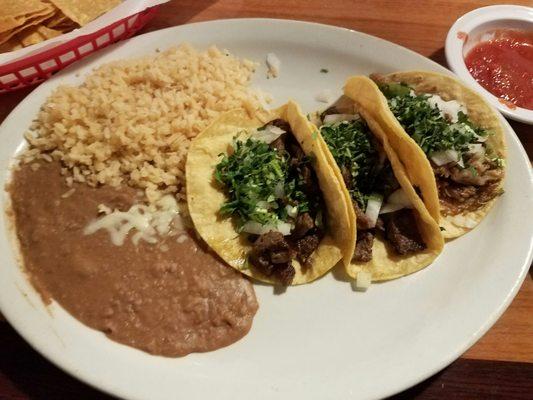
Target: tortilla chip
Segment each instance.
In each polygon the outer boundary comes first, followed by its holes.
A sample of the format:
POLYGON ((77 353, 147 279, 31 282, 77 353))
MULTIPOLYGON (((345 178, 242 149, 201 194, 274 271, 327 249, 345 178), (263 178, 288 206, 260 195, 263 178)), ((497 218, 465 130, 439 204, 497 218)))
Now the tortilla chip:
POLYGON ((318 247, 312 255, 308 266, 304 268, 297 260, 292 261, 296 272, 292 285, 307 283, 321 276, 331 269, 342 257, 341 248, 343 244, 342 236, 349 234, 351 224, 347 218, 346 204, 337 200, 343 197, 336 179, 331 179, 329 168, 324 163, 318 143, 310 134, 309 124, 295 103, 290 103, 273 111, 265 119, 252 118, 243 110, 237 110, 224 113, 212 124, 194 139, 189 150, 186 166, 187 200, 190 214, 196 229, 205 242, 223 259, 230 265, 245 274, 261 281, 276 284, 275 280, 262 274, 253 267, 246 265, 247 255, 251 249, 251 244, 246 240, 245 235, 238 234, 231 218, 220 218, 219 213, 220 206, 227 200, 224 192, 214 180, 213 173, 221 152, 225 153, 236 135, 247 136, 246 131, 258 127, 275 118, 282 118, 289 122, 296 138, 307 155, 313 156, 316 174, 327 206, 329 233, 323 238, 318 247), (332 199, 336 199, 337 203, 331 204, 332 199))
POLYGON ((8 32, 23 25, 28 19, 48 12, 51 10, 51 6, 38 0, 0 0, 0 9, 2 14, 0 16, 0 33, 8 32))
POLYGON ((42 25, 41 25, 37 27, 37 32, 42 35, 45 39, 45 40, 53 38, 58 36, 62 34, 62 32, 58 30, 52 29, 46 26, 42 25))
POLYGON ((48 8, 36 14, 34 14, 29 18, 25 20, 23 24, 11 30, 4 32, 0 33, 0 44, 4 43, 20 32, 32 26, 38 25, 51 16, 53 12, 52 6, 48 6, 48 8))
POLYGON ((0 44, 0 53, 3 53, 12 51, 17 50, 23 47, 21 43, 18 39, 18 38, 15 37, 10 39, 6 42, 2 44, 0 44))
POLYGON ((25 47, 41 42, 46 39, 38 32, 38 27, 31 27, 21 32, 17 35, 17 37, 24 47, 25 47))
MULTIPOLYGON (((494 133, 488 137, 487 142, 501 158, 506 159, 506 146, 503 127, 495 110, 478 94, 461 83, 455 78, 441 74, 423 71, 405 71, 382 76, 383 82, 403 82, 412 87, 415 92, 437 94, 447 101, 455 100, 465 105, 470 119, 481 127, 494 133)), ((478 210, 453 216, 443 216, 440 221, 440 225, 444 228, 443 234, 446 239, 451 239, 463 235, 475 227, 488 213, 497 199, 496 197, 478 210)), ((391 132, 391 141, 398 142, 407 140, 408 135, 403 129, 387 106, 382 113, 387 115, 388 119, 392 118, 396 122, 391 132)), ((427 157, 417 144, 416 146, 394 148, 404 158, 417 157, 415 158, 427 157)), ((501 179, 499 189, 503 188, 504 179, 501 179)))
POLYGON ((98 17, 121 3, 121 0, 50 0, 58 9, 62 11, 66 16, 80 25, 83 26, 92 21, 98 17))
POLYGON ((65 22, 66 21, 70 21, 60 10, 56 9, 54 14, 48 19, 43 24, 50 28, 53 28, 65 22))
POLYGON ((62 33, 67 33, 72 31, 80 27, 78 24, 72 21, 68 20, 61 24, 54 27, 53 29, 60 31, 62 33))

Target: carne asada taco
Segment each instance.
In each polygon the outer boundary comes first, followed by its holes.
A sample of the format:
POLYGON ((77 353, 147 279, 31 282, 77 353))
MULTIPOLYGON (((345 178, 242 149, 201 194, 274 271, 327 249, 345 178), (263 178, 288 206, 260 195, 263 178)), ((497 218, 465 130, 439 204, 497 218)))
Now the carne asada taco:
MULTIPOLYGON (((406 171, 407 167, 392 149, 385 134, 375 122, 356 112, 355 104, 344 97, 338 104, 321 113, 317 120, 324 150, 336 178, 347 189, 344 190, 346 201, 351 209, 351 219, 356 228, 356 234, 352 239, 356 244, 355 251, 349 254, 351 261, 345 268, 350 277, 357 278, 362 271, 367 277, 370 273, 372 281, 381 281, 397 278, 418 271, 431 263, 443 249, 443 239, 438 225, 427 209, 439 206, 436 198, 421 199, 406 171)), ((427 174, 431 179, 431 171, 428 166, 427 171, 418 171, 418 174, 427 174)), ((418 187, 423 190, 426 181, 422 179, 418 187)))
POLYGON ((186 165, 187 200, 191 217, 199 234, 216 253, 229 264, 243 273, 264 282, 287 285, 303 284, 318 278, 332 268, 354 245, 345 239, 353 236, 348 210, 339 181, 330 177, 331 171, 316 137, 310 135, 310 124, 294 102, 289 102, 262 119, 252 118, 243 110, 235 110, 222 115, 192 142, 186 165))
POLYGON ((413 71, 372 76, 385 98, 376 95, 377 87, 370 84, 368 78, 358 77, 351 78, 346 85, 346 93, 365 109, 380 108, 378 120, 384 130, 388 131, 391 145, 401 158, 419 159, 425 155, 434 173, 440 205, 440 224, 446 239, 458 237, 472 229, 485 217, 499 195, 503 193, 504 170, 506 150, 503 128, 495 111, 477 94, 452 77, 430 72, 413 71))

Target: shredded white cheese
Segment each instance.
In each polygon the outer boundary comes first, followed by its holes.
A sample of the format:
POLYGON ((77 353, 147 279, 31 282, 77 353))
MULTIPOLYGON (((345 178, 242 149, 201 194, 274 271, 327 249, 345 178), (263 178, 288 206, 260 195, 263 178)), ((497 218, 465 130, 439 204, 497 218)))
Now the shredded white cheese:
POLYGON ((140 204, 133 205, 128 211, 111 210, 108 206, 101 204, 98 207, 98 212, 104 215, 90 222, 84 229, 84 234, 89 235, 94 233, 101 229, 107 230, 113 244, 119 246, 123 245, 128 235, 133 229, 134 233, 131 238, 132 242, 137 245, 141 239, 149 243, 156 243, 158 240, 158 236, 165 236, 177 232, 183 231, 183 225, 179 213, 180 213, 178 204, 172 195, 164 196, 152 206, 140 204))

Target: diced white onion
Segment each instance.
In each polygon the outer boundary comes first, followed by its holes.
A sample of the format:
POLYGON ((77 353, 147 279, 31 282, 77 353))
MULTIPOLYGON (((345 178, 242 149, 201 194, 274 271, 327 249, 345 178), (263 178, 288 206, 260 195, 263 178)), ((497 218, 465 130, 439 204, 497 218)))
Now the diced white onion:
POLYGON ((439 96, 433 93, 427 100, 432 107, 433 108, 437 108, 440 112, 442 116, 448 116, 452 123, 458 122, 458 114, 460 111, 467 115, 467 111, 464 105, 461 104, 455 100, 445 101, 439 96))
POLYGON ((450 163, 457 163, 459 160, 459 155, 457 151, 452 149, 448 150, 436 152, 431 153, 430 157, 433 162, 438 166, 441 166, 450 163))
POLYGON ((277 77, 279 75, 281 63, 280 59, 273 53, 268 53, 266 57, 266 62, 269 72, 273 77, 277 77))
POLYGON ((268 210, 269 206, 269 203, 266 201, 258 201, 256 204, 256 210, 268 210))
POLYGON ((483 155, 485 152, 485 148, 482 143, 474 143, 476 144, 471 144, 467 147, 469 147, 469 153, 474 154, 478 154, 483 155))
POLYGON ((298 212, 298 207, 296 206, 287 205, 285 208, 286 208, 287 214, 289 217, 294 218, 297 216, 298 212))
POLYGON ((268 125, 262 130, 257 130, 252 133, 252 137, 257 140, 259 140, 265 143, 269 144, 277 139, 286 132, 282 129, 273 125, 268 125))
POLYGON ((283 222, 279 222, 276 225, 272 224, 261 224, 255 221, 247 221, 243 226, 243 231, 247 233, 259 235, 267 233, 271 231, 279 232, 286 236, 290 234, 292 227, 291 223, 283 222))
POLYGON ((387 203, 381 208, 380 213, 380 214, 384 214, 393 212, 406 208, 404 205, 398 204, 393 204, 387 203))
POLYGON ((412 204, 410 200, 407 196, 403 189, 398 189, 388 196, 386 203, 381 209, 380 214, 390 213, 404 208, 412 208, 412 204))
POLYGON ((486 141, 489 138, 486 136, 481 136, 477 134, 474 134, 474 137, 475 135, 477 141, 482 143, 486 141))
POLYGON ((365 271, 361 271, 357 274, 355 282, 354 289, 358 291, 365 291, 371 286, 372 276, 370 272, 365 271))
POLYGON ((326 89, 320 92, 315 96, 315 100, 319 102, 327 103, 331 103, 334 97, 332 91, 328 89, 326 89))
POLYGON ((376 194, 372 194, 369 198, 367 204, 365 214, 368 218, 370 222, 369 225, 370 228, 375 227, 379 214, 383 200, 383 196, 376 194))
POLYGON ((338 122, 347 121, 351 121, 360 119, 359 115, 353 114, 329 114, 324 117, 323 122, 325 124, 333 124, 338 122))
POLYGON ((277 226, 279 232, 286 236, 290 235, 291 231, 293 227, 294 226, 289 223, 285 222, 279 222, 277 226))

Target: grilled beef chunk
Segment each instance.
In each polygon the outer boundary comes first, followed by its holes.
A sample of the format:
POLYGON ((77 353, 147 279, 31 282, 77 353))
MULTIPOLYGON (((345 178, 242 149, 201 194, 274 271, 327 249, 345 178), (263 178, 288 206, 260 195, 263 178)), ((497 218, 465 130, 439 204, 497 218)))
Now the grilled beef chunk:
POLYGON ((270 147, 277 150, 278 152, 282 152, 286 150, 285 139, 287 135, 288 134, 282 134, 282 135, 272 142, 270 143, 270 147))
POLYGON ((310 167, 306 165, 303 165, 299 167, 300 171, 300 174, 305 184, 305 189, 308 194, 312 194, 316 193, 317 189, 317 184, 316 179, 314 173, 310 167))
POLYGON ((385 223, 386 237, 398 254, 403 255, 408 254, 425 249, 426 247, 419 233, 415 218, 412 210, 408 209, 403 209, 386 215, 386 225, 385 223))
POLYGON ((374 236, 373 232, 370 229, 365 231, 357 231, 357 237, 356 246, 352 260, 359 262, 369 262, 372 258, 372 251, 374 236))
POLYGON ((294 278, 295 274, 295 270, 290 264, 286 264, 286 266, 282 268, 278 269, 278 271, 277 275, 279 280, 281 284, 285 286, 289 286, 292 282, 294 278))
POLYGON ((498 186, 503 177, 504 171, 496 163, 489 161, 478 155, 474 155, 467 160, 471 168, 465 169, 455 165, 449 164, 441 166, 432 165, 436 178, 439 191, 439 198, 442 206, 444 215, 455 215, 463 212, 474 211, 480 208, 503 192, 498 186))
POLYGON ((383 220, 382 217, 378 217, 378 218, 376 222, 375 229, 383 233, 385 232, 385 225, 383 220))
POLYGON ((280 152, 282 152, 286 150, 288 140, 291 135, 292 131, 289 123, 281 119, 275 119, 266 125, 272 125, 284 130, 286 133, 281 135, 275 140, 271 144, 270 142, 270 147, 275 149, 280 152))
POLYGON ((294 167, 298 167, 302 164, 305 159, 305 154, 298 143, 297 144, 295 139, 291 140, 287 140, 286 144, 287 146, 287 150, 290 154, 292 158, 291 159, 291 166, 294 167))
POLYGON ((320 114, 320 118, 323 122, 324 119, 327 115, 340 114, 340 111, 334 106, 332 106, 327 109, 320 114))
POLYGON ((297 252, 298 257, 301 262, 305 264, 310 256, 318 246, 320 242, 320 236, 316 233, 312 233, 314 234, 309 234, 305 236, 300 239, 296 240, 295 244, 297 252))
POLYGON ((504 172, 496 163, 486 159, 480 155, 474 155, 465 161, 469 164, 469 168, 462 168, 457 165, 452 164, 448 164, 440 166, 432 165, 436 176, 450 179, 459 184, 479 186, 483 186, 502 179, 504 172))
POLYGON ((276 119, 268 123, 268 125, 272 125, 277 127, 285 131, 286 132, 292 132, 290 124, 286 121, 282 119, 276 119))
POLYGON ((498 181, 482 186, 466 185, 455 182, 449 179, 437 178, 437 183, 439 194, 439 199, 442 207, 444 215, 456 215, 463 212, 474 211, 478 209, 502 193, 498 181))
POLYGON ((340 169, 345 184, 348 190, 352 188, 352 179, 351 174, 347 167, 343 165, 342 165, 340 169))
POLYGON ((295 227, 291 234, 291 238, 299 239, 306 235, 310 230, 314 228, 314 221, 312 217, 308 213, 304 213, 298 215, 296 219, 295 227))
MULTIPOLYGON (((284 285, 290 285, 295 275, 295 270, 290 261, 296 256, 304 265, 320 243, 322 232, 315 224, 313 213, 306 212, 298 215, 295 222, 295 227, 288 238, 284 237, 281 233, 272 231, 257 237, 253 243, 252 249, 249 255, 250 262, 260 271, 268 276, 273 276, 284 285)), ((291 157, 291 174, 297 174, 304 183, 306 194, 313 196, 318 194, 317 180, 314 172, 308 164, 308 160, 296 139, 292 134, 290 125, 285 120, 277 119, 267 123, 283 129, 286 133, 270 143, 270 147, 282 152, 288 152, 291 157)))
POLYGON ((251 251, 249 255, 250 262, 263 273, 268 276, 274 275, 285 285, 291 284, 295 272, 290 262, 294 255, 293 251, 283 235, 279 232, 270 231, 270 232, 260 235, 254 243, 251 251))
POLYGON ((356 221, 357 229, 360 230, 365 230, 373 228, 372 223, 372 222, 368 216, 360 209, 357 203, 358 202, 353 201, 352 203, 356 214, 356 221))

